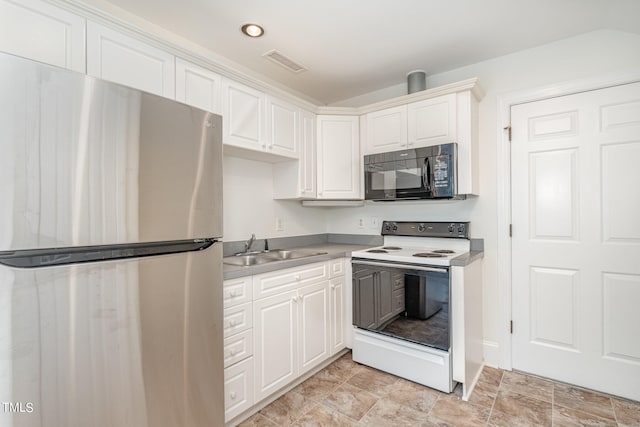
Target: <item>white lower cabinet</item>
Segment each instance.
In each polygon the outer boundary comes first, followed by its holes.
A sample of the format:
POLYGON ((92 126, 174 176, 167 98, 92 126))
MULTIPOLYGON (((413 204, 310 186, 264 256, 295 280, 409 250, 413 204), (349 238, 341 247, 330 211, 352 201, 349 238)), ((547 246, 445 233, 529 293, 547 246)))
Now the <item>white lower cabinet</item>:
POLYGON ((254 373, 253 358, 249 358, 225 369, 225 378, 224 382, 225 396, 225 418, 227 422, 249 408, 253 405, 253 379, 254 373))
POLYGON ((223 300, 224 362, 225 406, 225 417, 227 421, 247 410, 254 404, 253 395, 254 360, 253 355, 252 282, 249 276, 236 279, 226 280, 223 284, 223 300))
POLYGON ((225 394, 226 422, 249 410, 252 406, 272 395, 345 348, 345 259, 341 258, 252 276, 226 280, 223 285, 224 305, 224 332, 225 394))
POLYGON ((254 392, 255 402, 260 401, 291 381, 297 376, 297 329, 298 325, 297 318, 297 291, 293 290, 261 299, 254 302, 255 331, 254 344, 256 354, 255 387, 254 392))
POLYGON ((331 355, 335 354, 339 351, 345 348, 345 329, 346 325, 345 306, 345 276, 341 276, 331 279, 330 284, 330 306, 331 316, 330 351, 331 355))
POLYGON ((326 280, 317 284, 304 287, 299 290, 297 302, 298 306, 298 320, 299 328, 298 333, 299 353, 298 357, 299 367, 298 375, 302 375, 331 355, 329 346, 330 336, 330 290, 329 281, 326 280))
POLYGON ((255 375, 255 402, 259 401, 281 388, 299 376, 307 372, 330 355, 329 348, 329 283, 327 279, 322 282, 261 299, 254 302, 256 366, 255 375))

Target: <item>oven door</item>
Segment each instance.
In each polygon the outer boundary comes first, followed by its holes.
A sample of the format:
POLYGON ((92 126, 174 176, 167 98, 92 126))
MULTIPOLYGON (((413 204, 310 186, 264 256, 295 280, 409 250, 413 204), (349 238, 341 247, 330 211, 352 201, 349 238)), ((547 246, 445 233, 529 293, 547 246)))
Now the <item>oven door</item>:
POLYGON ((446 351, 450 349, 450 319, 449 312, 450 290, 449 271, 447 267, 435 267, 400 264, 363 259, 352 259, 353 301, 353 325, 359 328, 446 351))

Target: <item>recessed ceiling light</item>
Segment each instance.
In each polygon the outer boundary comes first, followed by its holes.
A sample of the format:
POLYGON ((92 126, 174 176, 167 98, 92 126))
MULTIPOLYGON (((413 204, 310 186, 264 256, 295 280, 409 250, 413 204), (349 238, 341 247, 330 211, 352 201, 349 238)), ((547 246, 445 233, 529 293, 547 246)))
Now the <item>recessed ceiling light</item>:
POLYGON ((251 23, 247 23, 249 24, 244 24, 241 28, 242 33, 243 33, 248 36, 254 38, 262 36, 264 34, 264 30, 260 25, 251 23))

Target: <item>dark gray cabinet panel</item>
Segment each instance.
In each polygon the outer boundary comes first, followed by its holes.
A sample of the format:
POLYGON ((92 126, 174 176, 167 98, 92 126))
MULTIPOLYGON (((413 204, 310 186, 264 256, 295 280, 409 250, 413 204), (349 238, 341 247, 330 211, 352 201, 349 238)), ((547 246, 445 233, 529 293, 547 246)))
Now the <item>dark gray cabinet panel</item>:
POLYGON ((353 282, 353 324, 359 327, 370 329, 376 328, 377 324, 376 312, 375 281, 377 274, 369 270, 364 270, 355 274, 352 280, 353 282))

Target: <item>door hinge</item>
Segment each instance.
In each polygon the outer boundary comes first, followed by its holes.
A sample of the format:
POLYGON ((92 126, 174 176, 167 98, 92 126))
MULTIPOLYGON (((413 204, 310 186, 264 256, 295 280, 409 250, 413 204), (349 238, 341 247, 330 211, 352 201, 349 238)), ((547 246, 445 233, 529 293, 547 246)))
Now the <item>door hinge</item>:
POLYGON ((510 324, 510 333, 513 334, 513 322, 511 319, 510 324))
POLYGON ((509 237, 512 237, 512 224, 509 224, 509 237))
POLYGON ((510 143, 512 140, 512 129, 510 125, 503 128, 508 131, 508 139, 510 143))

